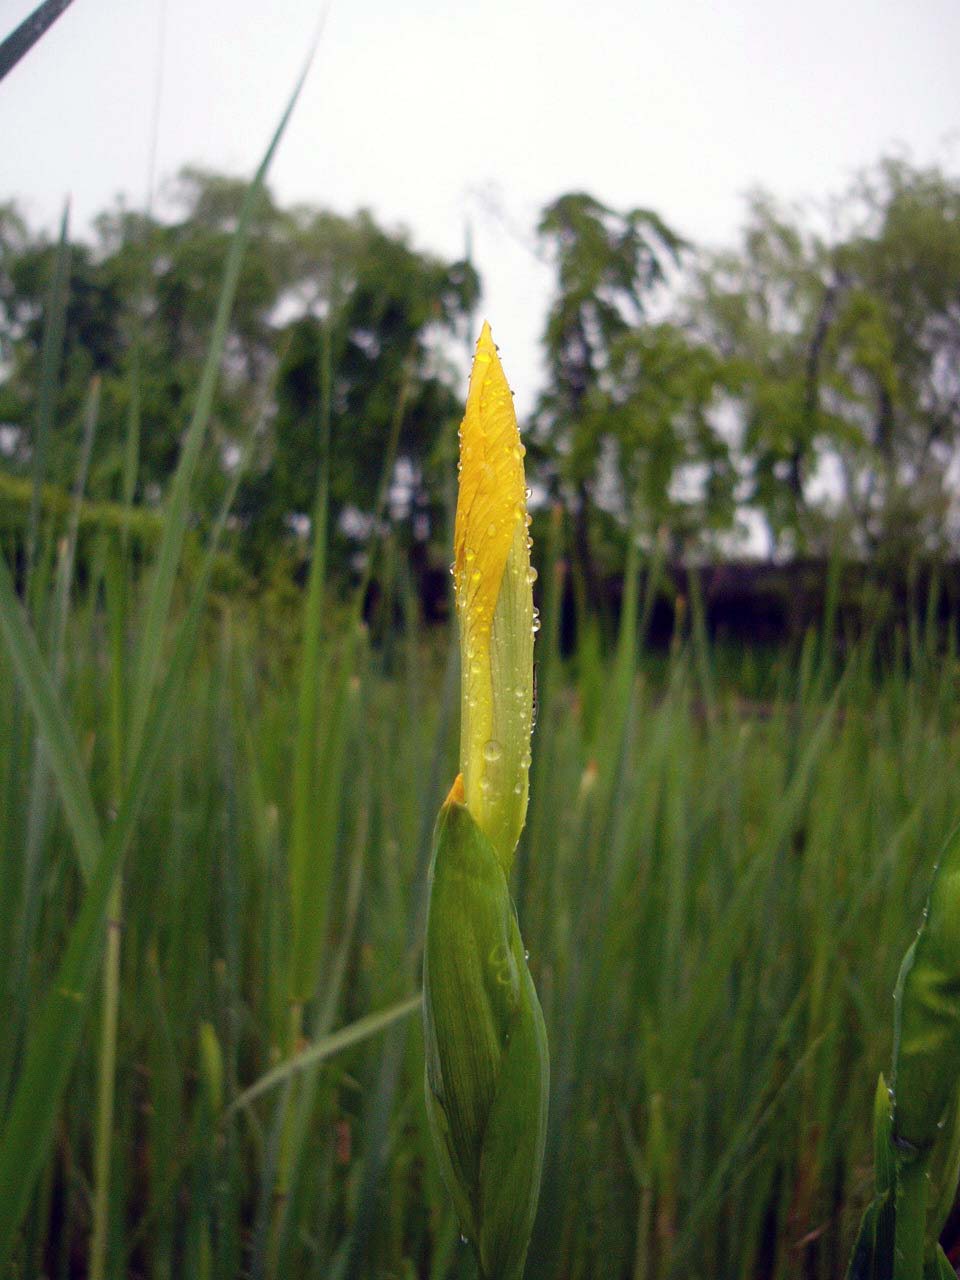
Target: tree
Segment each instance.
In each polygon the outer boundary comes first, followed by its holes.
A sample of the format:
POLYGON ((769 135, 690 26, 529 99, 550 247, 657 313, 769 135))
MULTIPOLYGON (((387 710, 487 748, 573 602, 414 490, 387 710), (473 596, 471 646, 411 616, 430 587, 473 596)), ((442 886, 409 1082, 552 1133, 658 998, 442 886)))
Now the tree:
MULTIPOLYGON (((330 344, 334 520, 349 507, 368 518, 393 417, 404 388, 405 404, 400 449, 422 533, 429 533, 430 471, 438 437, 457 409, 443 358, 444 339, 463 325, 479 294, 479 280, 468 263, 451 264, 413 249, 404 233, 384 231, 366 212, 349 219, 307 206, 282 210, 265 189, 257 202, 230 322, 211 425, 212 444, 197 483, 199 514, 212 510, 241 443, 255 426, 259 431, 254 468, 236 507, 246 531, 245 547, 262 566, 289 535, 289 516, 310 512, 315 488, 322 342, 330 344)), ((82 407, 91 375, 99 374, 102 387, 98 445, 88 491, 95 497, 117 497, 133 390, 139 407, 140 438, 137 498, 156 501, 173 469, 205 362, 219 287, 246 186, 241 181, 186 169, 171 192, 176 216, 166 222, 117 207, 96 219, 93 244, 74 245, 51 478, 66 484, 72 475, 82 407)), ((24 461, 29 454, 42 338, 44 301, 56 247, 31 234, 12 208, 0 212, 0 419, 20 427, 24 461)))
POLYGON ((298 313, 283 328, 277 338, 283 354, 277 384, 276 409, 256 472, 241 494, 239 509, 249 519, 251 533, 259 543, 277 538, 290 513, 310 513, 317 479, 317 448, 324 357, 331 370, 329 405, 331 424, 331 499, 335 521, 351 514, 355 528, 362 529, 373 508, 391 426, 403 403, 398 452, 399 471, 406 480, 399 504, 422 540, 436 525, 441 489, 436 473, 438 448, 461 408, 442 356, 442 339, 461 330, 479 295, 479 278, 467 262, 450 264, 412 249, 404 234, 387 234, 365 212, 348 219, 301 209, 296 219, 298 313))
MULTIPOLYGON (((93 243, 73 243, 50 478, 63 485, 72 477, 80 432, 80 415, 92 374, 100 375, 102 391, 95 458, 87 489, 92 497, 117 497, 132 385, 132 368, 136 361, 140 412, 139 498, 158 495, 174 465, 206 356, 220 282, 244 184, 187 170, 178 181, 174 199, 183 216, 167 224, 117 207, 95 219, 93 243)), ((269 368, 274 332, 270 317, 282 279, 272 247, 271 225, 279 215, 264 192, 239 283, 212 427, 221 446, 243 433, 258 386, 269 368)), ((3 335, 11 353, 2 389, 29 444, 38 383, 45 300, 56 248, 41 237, 28 236, 16 244, 5 243, 6 274, 12 282, 12 300, 2 316, 3 335)), ((221 469, 215 455, 203 480, 215 485, 221 469)))
POLYGON ((886 161, 857 181, 849 199, 860 208, 861 225, 837 249, 847 287, 846 305, 837 315, 835 353, 839 377, 834 406, 856 429, 841 449, 844 489, 864 550, 899 556, 908 551, 942 552, 957 545, 956 467, 960 458, 960 183, 936 169, 918 170, 901 161, 886 161))
POLYGON ((708 348, 691 341, 686 332, 675 323, 665 322, 628 331, 611 346, 609 365, 601 380, 602 398, 596 429, 602 432, 615 488, 615 508, 630 513, 633 529, 649 546, 666 536, 676 557, 698 544, 708 544, 712 533, 729 528, 735 516, 735 476, 727 443, 716 425, 716 406, 723 389, 721 364, 708 348))
POLYGON ((894 556, 944 551, 957 535, 952 482, 960 431, 960 186, 938 170, 916 170, 901 162, 886 161, 860 177, 835 205, 833 234, 810 232, 796 214, 779 208, 767 195, 754 197, 740 249, 705 259, 688 311, 692 328, 722 358, 740 426, 739 459, 745 481, 740 498, 764 512, 774 547, 784 552, 822 551, 839 537, 855 554, 894 556))
POLYGON ((655 213, 641 208, 618 214, 586 194, 563 195, 543 212, 538 232, 557 268, 557 288, 544 335, 550 377, 536 413, 538 436, 547 443, 552 472, 574 509, 575 565, 581 576, 581 597, 588 597, 594 574, 591 525, 603 511, 653 537, 665 528, 679 544, 703 518, 722 522, 730 513, 730 478, 725 447, 711 420, 719 364, 708 350, 689 341, 676 324, 651 322, 651 313, 688 245, 655 213))
POLYGON ((809 500, 809 484, 820 463, 822 444, 838 425, 824 417, 821 392, 827 334, 834 322, 842 284, 829 248, 762 193, 753 196, 741 248, 707 257, 698 273, 698 287, 689 308, 691 325, 725 363, 725 378, 740 426, 739 456, 746 483, 740 490, 740 500, 764 512, 775 550, 806 550, 817 538, 815 514, 809 500))

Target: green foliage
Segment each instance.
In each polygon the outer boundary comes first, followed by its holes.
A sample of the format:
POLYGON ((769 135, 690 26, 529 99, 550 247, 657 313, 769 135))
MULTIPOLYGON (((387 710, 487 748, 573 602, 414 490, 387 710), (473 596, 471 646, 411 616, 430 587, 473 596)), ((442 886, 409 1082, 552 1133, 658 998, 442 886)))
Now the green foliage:
POLYGON ((636 209, 620 215, 585 193, 562 196, 543 211, 538 227, 539 236, 555 260, 558 280, 557 295, 548 315, 545 340, 552 382, 543 407, 575 421, 578 411, 602 372, 610 345, 645 317, 652 291, 666 281, 668 269, 686 245, 652 210, 636 209))
POLYGON ((311 299, 304 315, 291 323, 280 339, 282 351, 270 453, 256 475, 241 491, 238 513, 249 518, 251 536, 265 556, 291 512, 310 512, 316 481, 317 407, 320 397, 323 358, 335 371, 331 399, 331 508, 335 518, 348 509, 367 517, 373 508, 385 440, 401 392, 406 401, 399 453, 412 477, 406 513, 419 512, 436 522, 439 516, 440 477, 434 456, 442 437, 459 413, 459 399, 434 367, 432 352, 437 333, 454 333, 472 309, 480 289, 476 275, 468 263, 448 264, 414 251, 402 235, 387 235, 364 213, 350 220, 304 210, 298 214, 299 249, 309 266, 296 286, 311 299))
MULTIPOLYGON (((405 234, 383 231, 366 212, 348 219, 307 207, 283 211, 263 187, 249 212, 248 247, 239 272, 219 367, 213 448, 205 457, 197 482, 198 509, 210 515, 249 430, 258 428, 256 455, 237 502, 246 560, 261 569, 289 537, 288 516, 310 513, 316 485, 316 452, 322 333, 330 344, 328 358, 337 374, 331 397, 332 442, 331 507, 334 523, 347 506, 369 521, 382 447, 402 385, 409 384, 400 453, 414 478, 409 509, 435 517, 440 509, 433 454, 458 407, 435 353, 438 334, 458 332, 480 291, 476 274, 467 263, 449 264, 411 248, 405 234)), ((174 190, 180 217, 167 223, 118 209, 98 217, 94 245, 73 244, 49 481, 65 485, 75 466, 86 386, 95 373, 102 381, 100 442, 87 490, 93 499, 119 498, 132 396, 136 389, 140 444, 135 496, 153 503, 172 472, 207 355, 214 301, 234 238, 246 183, 187 169, 174 190)), ((21 428, 13 465, 25 465, 33 447, 44 308, 56 250, 30 233, 11 205, 0 216, 0 351, 8 365, 0 384, 0 420, 21 428)))
POLYGON ((892 1086, 888 1094, 882 1075, 877 1086, 874 1117, 874 1196, 863 1219, 848 1271, 849 1280, 919 1280, 920 1276, 938 1277, 944 1267, 953 1271, 938 1241, 956 1199, 960 1174, 960 1052, 958 997, 960 989, 960 902, 958 892, 960 838, 956 829, 946 842, 936 868, 919 931, 903 958, 895 992, 892 1086))
POLYGON ((960 837, 954 836, 945 848, 938 864, 920 932, 904 958, 897 985, 892 1086, 894 1098, 893 1139, 924 1153, 931 1148, 941 1132, 947 1106, 960 1085, 960 837))
MULTIPOLYGON (((718 655, 683 640, 665 671, 637 652, 638 600, 614 666, 586 648, 568 665, 556 653, 556 596, 542 597, 541 708, 535 743, 533 805, 518 857, 518 896, 554 1059, 549 1136, 527 1276, 617 1277, 640 1259, 648 1274, 770 1275, 777 1265, 840 1276, 867 1190, 863 1173, 871 1158, 870 1103, 862 1084, 887 1059, 894 967, 922 906, 930 854, 960 807, 955 661, 879 664, 868 646, 850 656, 839 689, 808 655, 775 657, 761 705, 747 655, 718 655)), ((299 608, 280 626, 235 603, 207 618, 172 709, 175 730, 148 772, 125 875, 108 1275, 159 1268, 193 1275, 202 1256, 223 1277, 267 1264, 282 1095, 295 1119, 278 1250, 285 1276, 326 1273, 357 1249, 359 1274, 470 1275, 423 1117, 420 1034, 401 1022, 392 1041, 359 1039, 392 1023, 394 1003, 409 995, 418 956, 430 822, 455 761, 453 693, 443 693, 437 637, 422 629, 402 571, 353 682, 358 709, 343 742, 338 821, 328 826, 331 877, 318 994, 304 1006, 304 1054, 288 1049, 291 945, 288 853, 293 821, 291 782, 299 714, 299 608), (402 636, 390 621, 399 610, 408 618, 402 636)), ((48 1194, 90 1175, 97 1024, 81 1004, 81 1036, 34 1195, 29 1196, 14 1274, 51 1270, 60 1247, 84 1253, 89 1218, 85 1199, 48 1194)), ((72 596, 63 695, 98 815, 109 794, 110 644, 100 584, 92 581, 72 596)), ((39 927, 25 972, 31 1044, 83 891, 66 813, 59 805, 43 836, 39 927)), ((12 733, 13 692, 20 682, 5 650, 0 662, 0 786, 20 798, 29 784, 31 721, 12 733)), ((23 803, 6 809, 0 926, 19 910, 27 816, 23 803)), ((331 724, 338 687, 320 681, 317 723, 331 724)), ((346 636, 325 608, 321 642, 339 656, 346 636)), ((9 946, 0 952, 3 982, 13 976, 9 946)))
POLYGON ((669 535, 672 550, 677 554, 711 532, 732 526, 735 508, 735 471, 730 452, 710 415, 723 388, 721 367, 711 350, 694 345, 677 325, 663 323, 636 329, 621 337, 611 348, 603 398, 596 411, 587 418, 585 435, 598 435, 592 446, 600 458, 604 439, 613 446, 614 474, 621 487, 618 508, 633 511, 634 529, 650 547, 659 533, 669 535))
MULTIPOLYGON (((739 245, 712 253, 687 243, 654 210, 614 210, 584 192, 563 195, 542 210, 537 235, 557 278, 543 336, 547 374, 529 431, 530 477, 571 510, 574 580, 582 603, 600 560, 622 566, 628 527, 650 548, 660 538, 671 553, 717 552, 745 509, 762 516, 777 553, 828 554, 833 547, 888 567, 957 549, 952 477, 960 444, 960 325, 955 302, 960 274, 960 186, 947 172, 888 160, 863 173, 834 203, 827 233, 819 217, 755 195, 739 245)), ((382 446, 400 395, 406 400, 389 518, 401 536, 441 551, 452 432, 462 401, 446 356, 471 322, 481 285, 469 262, 448 262, 413 247, 404 232, 384 229, 366 211, 347 217, 310 206, 281 208, 264 188, 250 211, 249 239, 225 342, 212 427, 215 443, 196 478, 199 515, 213 513, 243 440, 255 428, 257 445, 236 506, 240 553, 246 565, 267 579, 282 556, 303 554, 290 522, 311 513, 317 478, 318 407, 323 386, 330 423, 331 570, 341 578, 355 549, 369 541, 382 446)), ((114 208, 97 218, 92 243, 71 242, 57 404, 43 407, 43 339, 59 249, 31 231, 12 203, 0 207, 0 422, 19 428, 4 466, 22 475, 50 448, 46 479, 65 488, 77 467, 88 381, 101 377, 101 419, 87 494, 95 501, 131 496, 153 506, 172 472, 205 358, 216 290, 237 222, 244 184, 221 175, 186 169, 171 190, 168 220, 114 208)))
POLYGON ((691 324, 727 363, 732 393, 743 423, 742 452, 750 483, 744 497, 764 512, 776 544, 785 550, 821 551, 837 538, 850 551, 894 565, 913 555, 954 549, 951 470, 960 446, 960 324, 956 301, 960 269, 960 185, 942 171, 916 169, 901 161, 887 161, 864 173, 834 205, 831 235, 814 232, 798 212, 782 209, 766 194, 754 198, 740 248, 703 261, 687 310, 691 324), (824 493, 821 478, 826 468, 834 479, 824 493))
POLYGON ((537 440, 546 454, 548 473, 574 506, 578 571, 589 579, 593 576, 590 506, 617 513, 648 540, 662 529, 682 545, 686 536, 731 520, 732 480, 728 452, 709 412, 720 389, 720 367, 709 351, 692 343, 675 324, 649 322, 650 309, 663 295, 673 270, 690 247, 653 212, 639 208, 620 215, 584 193, 562 196, 544 210, 537 230, 556 268, 557 284, 544 335, 549 377, 535 415, 537 440), (683 492, 685 476, 699 471, 694 498, 683 492))

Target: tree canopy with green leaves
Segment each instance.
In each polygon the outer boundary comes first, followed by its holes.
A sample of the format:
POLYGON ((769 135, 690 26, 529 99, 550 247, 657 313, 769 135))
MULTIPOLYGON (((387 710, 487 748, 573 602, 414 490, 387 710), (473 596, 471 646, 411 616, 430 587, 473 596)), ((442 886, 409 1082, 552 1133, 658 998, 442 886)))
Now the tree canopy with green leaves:
POLYGON ((732 510, 731 474, 725 445, 710 415, 717 394, 720 366, 709 349, 692 341, 677 324, 652 318, 662 306, 678 266, 693 249, 653 211, 638 208, 620 214, 583 193, 563 196, 543 211, 538 234, 556 268, 556 287, 544 334, 549 376, 536 413, 537 431, 548 455, 551 472, 574 509, 578 566, 589 584, 595 573, 593 547, 599 515, 613 516, 652 539, 665 533, 677 547, 701 530, 728 521, 732 510))
MULTIPOLYGON (((543 338, 546 374, 528 432, 531 481, 569 508, 576 575, 587 596, 599 570, 620 564, 627 531, 674 554, 721 554, 736 543, 737 520, 750 512, 762 520, 775 553, 823 554, 834 545, 850 555, 894 562, 956 552, 960 533, 960 181, 939 170, 886 160, 863 174, 824 213, 783 207, 767 194, 753 197, 738 244, 722 251, 698 250, 649 208, 615 210, 585 192, 565 194, 544 208, 537 227, 542 251, 555 273, 543 338)), ((311 206, 280 207, 266 190, 259 197, 230 323, 197 514, 210 512, 250 433, 255 447, 234 508, 244 559, 256 570, 267 568, 314 506, 321 439, 329 439, 331 507, 341 562, 372 527, 389 439, 398 438, 386 512, 407 537, 439 546, 463 392, 447 355, 470 331, 481 284, 472 266, 426 253, 364 211, 349 217, 311 206)), ((60 374, 44 474, 64 488, 74 474, 91 378, 99 378, 100 412, 88 493, 94 501, 116 499, 136 440, 134 499, 147 507, 157 501, 177 455, 206 352, 216 291, 245 187, 238 179, 187 169, 172 186, 165 219, 115 207, 96 219, 90 239, 71 241, 60 374)), ((39 407, 44 324, 58 251, 9 203, 0 207, 0 465, 13 474, 29 472, 39 407)))
POLYGON ((738 447, 745 482, 740 498, 764 513, 775 545, 787 551, 821 551, 835 540, 856 556, 942 554, 957 546, 957 468, 960 446, 960 185, 937 169, 917 170, 902 161, 887 161, 861 176, 831 209, 831 230, 810 230, 798 212, 781 209, 768 195, 755 197, 739 249, 703 258, 688 306, 689 325, 723 360, 742 429, 738 447))
MULTIPOLYGON (((479 292, 478 276, 468 263, 449 263, 414 249, 405 233, 385 231, 364 211, 349 218, 311 207, 279 208, 265 190, 258 204, 234 306, 213 424, 214 449, 201 487, 208 509, 249 432, 256 432, 255 458, 236 505, 253 561, 262 564, 285 537, 290 516, 311 511, 317 476, 317 441, 321 403, 331 418, 333 519, 349 508, 364 516, 370 514, 392 420, 403 409, 398 453, 411 479, 411 507, 428 508, 436 500, 431 471, 460 404, 442 357, 444 335, 462 334, 479 292), (328 396, 321 392, 323 359, 331 371, 328 396)), ((166 222, 117 208, 96 219, 94 244, 73 244, 51 479, 68 484, 79 445, 82 408, 91 376, 100 375, 102 388, 97 460, 88 485, 92 498, 109 498, 117 494, 132 394, 136 395, 140 439, 137 498, 153 502, 173 466, 205 355, 217 289, 245 187, 241 181, 190 169, 180 176, 174 194, 179 217, 166 222)), ((0 351, 6 369, 0 388, 0 420, 21 426, 13 465, 29 456, 41 351, 44 300, 57 246, 32 235, 10 205, 0 213, 0 351)))

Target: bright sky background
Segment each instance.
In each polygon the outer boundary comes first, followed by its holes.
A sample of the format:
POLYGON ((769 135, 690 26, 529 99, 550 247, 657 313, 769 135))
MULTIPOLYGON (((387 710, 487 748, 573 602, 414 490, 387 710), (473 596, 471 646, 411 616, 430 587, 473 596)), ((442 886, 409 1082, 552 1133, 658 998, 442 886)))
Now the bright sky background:
MULTIPOLYGON (((367 206, 386 226, 407 225, 417 246, 460 257, 471 223, 474 258, 485 285, 484 305, 522 412, 531 406, 539 381, 539 345, 551 274, 531 251, 538 209, 563 191, 586 190, 615 207, 651 206, 682 233, 712 245, 731 241, 742 218, 744 192, 759 183, 783 198, 819 200, 843 188, 853 173, 886 152, 960 169, 960 0, 590 0, 484 0, 332 0, 316 64, 271 175, 280 200, 307 200, 346 213, 367 206)), ((156 171, 160 184, 186 162, 240 174, 252 174, 297 76, 320 9, 302 0, 77 0, 0 88, 0 199, 16 197, 33 223, 52 227, 68 193, 79 226, 121 192, 136 206, 146 200, 154 103, 158 101, 156 171)), ((0 36, 33 9, 35 0, 0 0, 0 36)))

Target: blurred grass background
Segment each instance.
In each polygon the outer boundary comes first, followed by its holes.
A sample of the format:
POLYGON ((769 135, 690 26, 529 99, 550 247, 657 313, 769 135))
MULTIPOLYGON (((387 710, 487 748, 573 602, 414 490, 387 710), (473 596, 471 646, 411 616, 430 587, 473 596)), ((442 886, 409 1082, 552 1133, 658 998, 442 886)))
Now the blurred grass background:
MULTIPOLYGON (((645 662, 629 609, 616 656, 560 655, 550 589, 545 589, 532 806, 515 890, 551 1037, 553 1080, 547 1166, 528 1275, 839 1275, 869 1185, 872 1084, 889 1056, 891 994, 898 962, 916 924, 933 859, 958 810, 957 660, 928 651, 922 630, 885 658, 865 640, 838 666, 812 633, 799 653, 780 655, 761 676, 766 693, 745 708, 740 694, 759 680, 744 661, 741 683, 714 677, 714 654, 692 633, 680 637, 666 665, 645 662)), ((208 609, 124 866, 106 1275, 467 1275, 471 1266, 437 1177, 423 1119, 421 1035, 415 1015, 235 1107, 236 1096, 302 1045, 287 1041, 296 915, 317 905, 291 901, 292 789, 304 690, 297 679, 299 627, 217 599, 208 609), (275 1191, 283 1149, 286 1168, 280 1207, 275 1191)), ((378 616, 321 629, 324 668, 311 744, 310 854, 328 869, 315 966, 298 1033, 312 1041, 416 993, 424 869, 433 816, 456 768, 456 723, 446 639, 424 630, 399 571, 378 616)), ((0 955, 9 1003, 0 1038, 6 1098, 83 893, 83 879, 9 661, 0 662, 4 875, 0 955), (21 905, 35 903, 27 937, 21 905)), ((82 1274, 91 1231, 101 991, 91 982, 78 1052, 15 1252, 18 1274, 82 1274)), ((110 815, 112 698, 127 682, 134 613, 110 617, 107 544, 97 573, 72 599, 62 649, 62 689, 97 810, 110 815)), ((563 565, 547 562, 540 580, 551 584, 563 565)))

